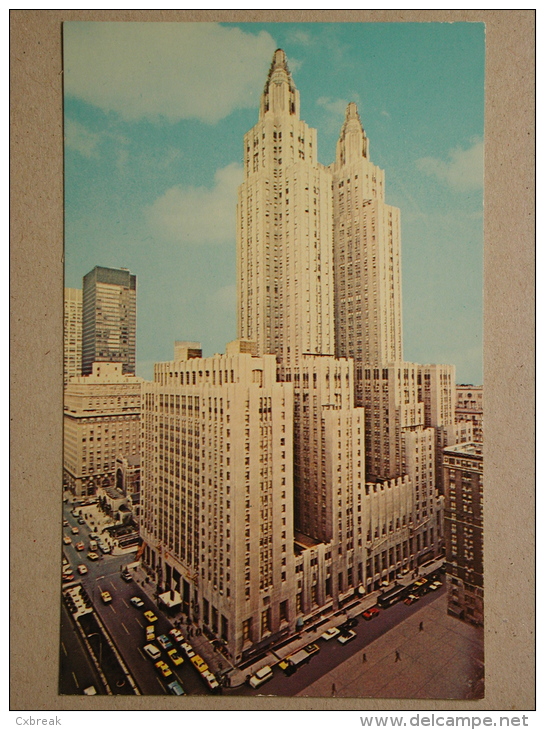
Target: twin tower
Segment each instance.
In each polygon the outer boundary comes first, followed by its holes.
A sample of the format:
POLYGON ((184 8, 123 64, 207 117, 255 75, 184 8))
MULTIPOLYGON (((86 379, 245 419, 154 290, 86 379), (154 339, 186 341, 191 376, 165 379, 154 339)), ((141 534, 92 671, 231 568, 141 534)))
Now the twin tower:
MULTIPOLYGON (((338 143, 335 162, 327 168, 318 162, 317 133, 299 118, 299 94, 293 83, 283 50, 276 50, 261 99, 259 121, 244 137, 244 181, 239 190, 237 220, 238 270, 238 337, 255 341, 259 354, 275 353, 282 371, 298 362, 303 354, 326 354, 353 358, 357 367, 402 361, 402 344, 399 210, 384 203, 384 172, 370 162, 368 144, 355 103, 349 103, 338 143)), ((355 402, 361 405, 361 389, 355 402)))
POLYGON ((155 364, 154 382, 142 385, 142 510, 143 560, 161 585, 179 595, 182 610, 209 634, 221 639, 236 664, 358 595, 370 593, 439 554, 443 544, 441 480, 441 448, 453 439, 455 382, 453 366, 407 364, 402 357, 400 246, 399 211, 384 202, 384 173, 369 161, 369 146, 355 104, 348 105, 334 163, 326 168, 317 160, 317 134, 299 118, 299 99, 282 50, 276 50, 261 99, 258 123, 244 136, 244 180, 239 189, 237 215, 238 339, 223 354, 203 359, 199 343, 177 343, 173 362, 155 364))

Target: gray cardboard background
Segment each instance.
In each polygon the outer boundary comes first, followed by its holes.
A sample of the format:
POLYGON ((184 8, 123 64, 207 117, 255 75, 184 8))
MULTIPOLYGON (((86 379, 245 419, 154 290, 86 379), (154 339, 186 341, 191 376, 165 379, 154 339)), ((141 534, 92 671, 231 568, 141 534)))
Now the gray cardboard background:
POLYGON ((534 10, 454 11, 198 11, 12 10, 10 18, 11 112, 11 383, 10 576, 11 652, 10 689, 12 710, 65 710, 180 709, 177 697, 81 697, 57 695, 59 636, 59 548, 61 531, 62 437, 63 194, 61 21, 65 20, 99 20, 186 21, 190 20, 301 21, 485 21, 486 25, 485 332, 485 604, 486 697, 479 701, 421 701, 356 699, 230 698, 184 698, 183 709, 414 710, 533 710, 535 701, 534 428, 534 103, 535 14, 534 10))

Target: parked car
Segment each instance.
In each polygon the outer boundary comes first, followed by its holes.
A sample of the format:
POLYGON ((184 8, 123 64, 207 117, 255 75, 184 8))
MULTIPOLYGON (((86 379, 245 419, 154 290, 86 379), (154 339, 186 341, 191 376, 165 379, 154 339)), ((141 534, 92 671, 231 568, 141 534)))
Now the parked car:
POLYGON ((156 621, 157 621, 157 616, 150 610, 144 612, 144 616, 148 621, 152 623, 156 621))
POLYGON ((320 635, 320 638, 324 639, 324 640, 328 641, 336 637, 340 634, 340 630, 335 627, 331 627, 328 629, 320 635))
POLYGON ((143 648, 144 652, 152 659, 157 660, 161 655, 161 653, 159 649, 154 645, 150 643, 150 644, 145 645, 143 648))
POLYGON ((182 633, 179 629, 175 628, 174 628, 169 631, 169 635, 178 643, 182 643, 186 640, 185 639, 182 633))
POLYGON ((363 612, 362 616, 363 616, 364 620, 370 620, 379 615, 381 610, 376 607, 370 607, 370 608, 363 612))
POLYGON ((308 653, 306 654, 312 655, 319 652, 320 651, 320 647, 316 644, 312 643, 304 647, 304 650, 308 653))
POLYGON ((195 657, 195 653, 192 647, 188 642, 184 642, 180 644, 180 646, 186 655, 188 659, 193 659, 191 658, 195 657))
POLYGON ((355 617, 351 617, 353 618, 348 618, 338 627, 341 633, 345 633, 349 630, 357 626, 358 622, 357 618, 355 617))
POLYGON ((181 696, 186 694, 184 689, 182 685, 177 681, 173 681, 168 684, 168 688, 170 693, 174 695, 181 696))
POLYGON ((201 671, 201 675, 208 687, 212 692, 218 692, 222 690, 214 674, 210 670, 206 670, 202 672, 201 671))
POLYGON ((72 572, 63 572, 62 577, 62 581, 65 582, 71 582, 73 579, 74 581, 74 573, 72 572))
POLYGON ((191 656, 191 661, 198 671, 202 673, 202 672, 207 670, 208 666, 205 662, 200 655, 196 654, 192 657, 191 656))
POLYGON ((172 671, 168 666, 163 660, 160 660, 155 663, 155 666, 159 672, 164 676, 162 677, 167 677, 172 675, 172 671))
POLYGON ((434 582, 430 584, 429 589, 434 591, 440 588, 442 585, 441 581, 434 581, 434 582))
POLYGON ((111 553, 111 549, 110 546, 104 543, 100 543, 99 545, 99 549, 100 549, 102 553, 107 554, 111 553))
POLYGON ((79 517, 78 520, 78 524, 83 525, 85 524, 85 519, 83 517, 79 517))
POLYGON ((262 685, 273 677, 273 670, 269 665, 265 665, 249 678, 248 682, 250 686, 255 689, 262 685))
POLYGON ((164 650, 166 650, 172 648, 172 643, 165 634, 164 634, 157 636, 157 641, 164 650))
POLYGON ((65 519, 63 521, 63 527, 67 527, 69 526, 69 522, 65 519))
POLYGON ((351 629, 349 629, 347 633, 344 633, 340 635, 337 639, 338 642, 344 645, 345 644, 351 641, 356 638, 357 635, 355 631, 351 629))
POLYGON ((141 598, 137 596, 133 596, 130 600, 130 601, 136 608, 140 608, 144 606, 144 602, 141 598))
POLYGON ((66 545, 68 545, 72 543, 72 540, 70 536, 66 535, 64 535, 63 538, 63 543, 66 545))
POLYGON ((121 572, 121 575, 122 579, 126 582, 130 582, 134 579, 133 578, 129 571, 125 570, 121 572))
POLYGON ((411 594, 407 596, 407 598, 403 602, 407 605, 411 605, 415 602, 419 600, 418 596, 414 594, 411 594))

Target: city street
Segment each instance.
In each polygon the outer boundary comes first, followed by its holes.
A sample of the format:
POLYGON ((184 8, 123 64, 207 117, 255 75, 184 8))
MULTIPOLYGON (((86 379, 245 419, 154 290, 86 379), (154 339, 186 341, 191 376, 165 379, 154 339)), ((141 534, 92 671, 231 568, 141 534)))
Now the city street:
MULTIPOLYGON (((63 546, 63 551, 74 570, 75 580, 84 586, 93 604, 94 608, 106 627, 114 643, 127 665, 142 694, 168 694, 167 684, 177 679, 188 694, 209 694, 199 674, 186 659, 181 666, 175 667, 168 663, 173 674, 167 678, 160 677, 153 661, 143 653, 142 648, 147 642, 145 638, 145 628, 149 623, 143 616, 144 611, 152 610, 158 618, 154 625, 156 636, 169 631, 173 626, 147 594, 134 580, 128 583, 121 578, 121 570, 133 560, 134 554, 118 556, 100 554, 99 560, 92 562, 87 557, 90 529, 85 525, 80 525, 65 504, 64 517, 70 525, 64 528, 63 534, 73 537, 72 544, 63 546), (145 605, 139 609, 129 603, 132 596, 139 596, 145 605), (109 591, 113 600, 105 605, 101 598, 102 591, 109 591), (85 564, 89 572, 81 577, 77 572, 77 565, 85 564), (80 552, 75 550, 74 543, 82 540, 86 549, 80 552), (72 535, 71 529, 77 526, 80 534, 72 535)), ((60 691, 79 694, 87 679, 101 694, 102 690, 96 679, 91 681, 94 671, 67 612, 63 609, 62 620, 63 649, 62 666, 63 679, 60 691), (79 676, 86 678, 71 681, 65 677, 79 676)))

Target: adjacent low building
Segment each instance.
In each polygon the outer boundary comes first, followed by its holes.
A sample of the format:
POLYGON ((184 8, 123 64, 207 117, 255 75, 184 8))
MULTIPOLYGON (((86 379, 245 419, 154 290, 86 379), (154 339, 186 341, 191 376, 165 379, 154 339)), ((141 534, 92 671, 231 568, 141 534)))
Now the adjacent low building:
POLYGON ((121 457, 126 459, 138 455, 140 450, 141 379, 133 375, 123 374, 121 363, 94 363, 91 375, 73 378, 65 389, 64 408, 64 484, 76 497, 95 494, 97 487, 114 486, 116 479, 116 460, 121 457))

